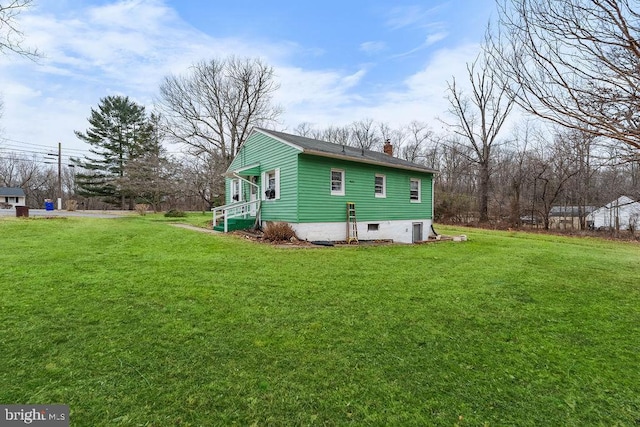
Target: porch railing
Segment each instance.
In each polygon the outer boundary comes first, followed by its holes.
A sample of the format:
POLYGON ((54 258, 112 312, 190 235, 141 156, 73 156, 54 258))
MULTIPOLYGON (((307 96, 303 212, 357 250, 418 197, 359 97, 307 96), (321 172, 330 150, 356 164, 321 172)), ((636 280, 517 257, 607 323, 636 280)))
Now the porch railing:
POLYGON ((223 219, 224 227, 224 233, 228 232, 228 220, 232 218, 242 217, 246 218, 250 216, 255 216, 259 217, 260 209, 260 200, 255 200, 253 201, 246 201, 238 202, 218 207, 212 209, 213 213, 213 222, 212 227, 215 227, 220 219, 223 219))

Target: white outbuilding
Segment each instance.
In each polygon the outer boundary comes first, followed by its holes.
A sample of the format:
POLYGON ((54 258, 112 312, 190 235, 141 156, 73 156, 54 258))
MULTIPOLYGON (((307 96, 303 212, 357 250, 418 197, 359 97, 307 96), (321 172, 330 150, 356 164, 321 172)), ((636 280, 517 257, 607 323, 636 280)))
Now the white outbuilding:
POLYGON ((628 230, 631 226, 636 231, 640 226, 640 203, 626 196, 622 196, 617 199, 597 209, 590 213, 587 219, 592 222, 595 229, 609 229, 628 230))
POLYGON ((0 187, 0 208, 10 209, 15 207, 22 206, 26 206, 26 196, 24 191, 22 188, 12 187, 0 187))

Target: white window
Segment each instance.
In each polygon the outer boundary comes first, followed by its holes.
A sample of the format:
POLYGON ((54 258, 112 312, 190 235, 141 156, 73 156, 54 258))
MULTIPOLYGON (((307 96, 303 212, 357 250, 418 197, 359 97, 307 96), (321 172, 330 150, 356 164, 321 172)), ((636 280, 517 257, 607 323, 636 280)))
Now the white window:
POLYGON ((420 203, 421 201, 421 180, 419 179, 411 178, 410 181, 410 201, 413 203, 420 203))
POLYGON ((240 201, 242 200, 241 189, 241 184, 240 180, 236 178, 231 181, 231 203, 240 201))
POLYGON ((345 195, 345 184, 344 182, 345 174, 344 170, 332 169, 331 172, 331 195, 341 195, 341 196, 345 195))
POLYGON ((375 197, 381 198, 385 198, 386 196, 386 179, 385 175, 380 174, 376 174, 375 177, 375 197))
POLYGON ((262 183, 263 189, 262 196, 262 200, 275 200, 280 199, 280 169, 276 169, 269 171, 262 173, 262 183))

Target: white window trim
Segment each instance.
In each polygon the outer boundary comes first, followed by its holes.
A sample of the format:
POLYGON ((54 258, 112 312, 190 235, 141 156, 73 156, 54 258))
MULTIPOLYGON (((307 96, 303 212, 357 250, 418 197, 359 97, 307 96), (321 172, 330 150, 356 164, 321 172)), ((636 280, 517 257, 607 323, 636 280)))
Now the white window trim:
POLYGON ((261 179, 261 201, 271 201, 280 199, 280 168, 278 168, 262 172, 261 179), (275 199, 268 199, 265 194, 268 187, 266 186, 268 183, 268 174, 272 173, 272 171, 275 175, 275 199))
POLYGON ((376 198, 386 198, 386 176, 383 174, 375 174, 374 183, 374 193, 376 198), (383 178, 382 179, 382 193, 379 193, 375 192, 375 178, 379 177, 383 178))
POLYGON ((344 196, 345 194, 345 189, 346 185, 345 181, 345 171, 342 169, 337 169, 333 168, 331 169, 330 178, 330 182, 329 184, 331 192, 331 195, 340 196, 344 196), (333 173, 338 171, 341 175, 341 190, 337 191, 333 189, 333 173))
POLYGON ((410 178, 410 202, 413 203, 421 203, 421 179, 414 178, 410 178), (416 200, 411 199, 411 183, 413 182, 417 182, 418 184, 418 199, 416 200))

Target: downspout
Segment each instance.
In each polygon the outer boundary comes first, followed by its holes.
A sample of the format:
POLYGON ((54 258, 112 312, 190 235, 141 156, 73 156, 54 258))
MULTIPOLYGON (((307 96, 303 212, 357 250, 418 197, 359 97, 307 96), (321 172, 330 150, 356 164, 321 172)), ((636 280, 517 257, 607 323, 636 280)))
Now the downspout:
POLYGON ((431 230, 434 236, 438 236, 438 234, 434 228, 435 212, 435 195, 434 190, 435 192, 435 186, 434 184, 435 178, 434 174, 432 174, 431 185, 431 230))

